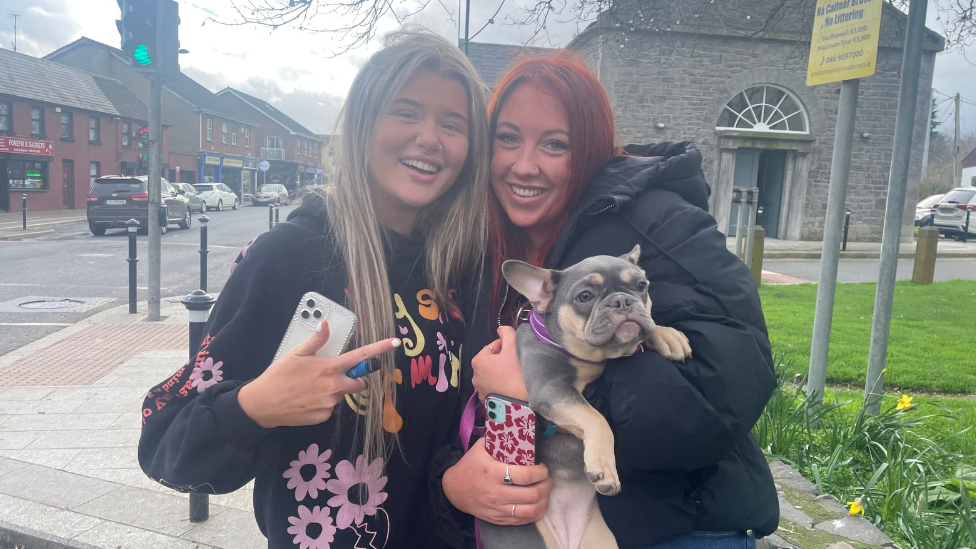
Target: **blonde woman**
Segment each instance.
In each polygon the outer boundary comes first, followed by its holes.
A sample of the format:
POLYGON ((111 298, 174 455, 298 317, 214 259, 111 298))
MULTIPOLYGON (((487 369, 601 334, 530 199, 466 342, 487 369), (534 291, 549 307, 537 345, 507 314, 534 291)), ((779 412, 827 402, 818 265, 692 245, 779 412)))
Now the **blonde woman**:
POLYGON ((446 545, 431 526, 434 513, 426 482, 433 454, 456 437, 461 405, 459 393, 464 300, 475 297, 463 287, 479 269, 485 242, 483 211, 487 186, 488 138, 486 93, 470 62, 449 42, 428 32, 398 33, 362 67, 351 88, 341 119, 335 191, 326 196, 311 195, 288 219, 246 246, 214 309, 196 360, 150 391, 144 403, 139 458, 143 470, 156 481, 184 492, 228 493, 254 480, 255 517, 271 548, 438 547, 446 545), (313 353, 331 337, 327 326, 278 360, 271 361, 302 294, 313 290, 349 307, 360 320, 348 353, 334 359, 319 359, 313 353), (382 364, 381 371, 359 380, 346 377, 345 370, 372 356, 382 364))

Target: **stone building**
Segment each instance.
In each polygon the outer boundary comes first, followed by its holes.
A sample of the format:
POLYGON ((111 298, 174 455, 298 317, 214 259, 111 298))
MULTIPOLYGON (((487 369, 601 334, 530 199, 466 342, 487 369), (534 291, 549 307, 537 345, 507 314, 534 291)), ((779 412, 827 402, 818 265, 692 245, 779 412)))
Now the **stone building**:
MULTIPOLYGON (((723 233, 730 229, 732 186, 758 186, 767 236, 792 240, 818 240, 822 238, 840 82, 809 87, 805 84, 815 0, 685 0, 644 0, 618 3, 573 39, 567 47, 582 55, 606 89, 613 107, 621 144, 693 140, 703 151, 705 172, 712 189, 710 209, 723 233)), ((856 119, 847 205, 852 211, 851 240, 880 240, 883 224, 899 89, 906 15, 884 3, 876 74, 861 80, 856 119)), ((935 54, 944 48, 944 39, 928 29, 923 38, 923 53, 903 233, 911 236, 914 204, 917 200, 935 54)))

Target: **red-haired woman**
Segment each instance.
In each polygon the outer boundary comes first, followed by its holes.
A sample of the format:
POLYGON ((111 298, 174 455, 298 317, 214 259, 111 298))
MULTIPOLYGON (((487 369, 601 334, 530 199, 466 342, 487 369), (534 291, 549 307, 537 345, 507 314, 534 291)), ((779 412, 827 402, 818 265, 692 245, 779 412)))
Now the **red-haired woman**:
MULTIPOLYGON (((622 255, 641 244, 640 266, 646 271, 654 321, 684 331, 690 341, 694 356, 684 363, 671 362, 650 351, 615 360, 584 394, 612 425, 622 492, 614 497, 599 497, 600 510, 621 548, 747 548, 778 527, 778 502, 770 472, 750 433, 776 383, 768 338, 758 295, 747 267, 726 249, 726 240, 707 211, 708 186, 702 173, 700 151, 690 142, 615 147, 612 111, 602 86, 574 53, 560 52, 552 57, 523 60, 504 77, 489 106, 493 146, 489 215, 494 268, 485 333, 496 329, 499 336, 473 359, 473 384, 482 398, 490 392, 528 399, 514 350, 514 327, 525 307, 524 300, 506 285, 498 267, 507 259, 518 259, 557 270, 594 255, 622 255)), ((541 519, 552 485, 543 466, 509 468, 512 485, 504 482, 506 467, 488 456, 479 440, 442 478, 446 497, 461 511, 497 524, 527 524, 541 519)))

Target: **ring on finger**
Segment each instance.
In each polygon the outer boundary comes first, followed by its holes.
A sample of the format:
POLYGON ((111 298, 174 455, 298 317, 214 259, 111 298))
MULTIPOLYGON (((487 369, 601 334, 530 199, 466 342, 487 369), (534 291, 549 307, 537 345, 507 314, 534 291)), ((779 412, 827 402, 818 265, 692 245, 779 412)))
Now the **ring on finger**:
POLYGON ((497 353, 491 345, 486 344, 485 347, 486 348, 493 354, 497 354, 497 353))
POLYGON ((512 518, 517 518, 515 508, 516 508, 516 504, 513 504, 511 514, 512 518))
POLYGON ((503 480, 504 483, 508 484, 512 484, 512 478, 510 477, 509 470, 509 466, 507 463, 505 473, 503 480))

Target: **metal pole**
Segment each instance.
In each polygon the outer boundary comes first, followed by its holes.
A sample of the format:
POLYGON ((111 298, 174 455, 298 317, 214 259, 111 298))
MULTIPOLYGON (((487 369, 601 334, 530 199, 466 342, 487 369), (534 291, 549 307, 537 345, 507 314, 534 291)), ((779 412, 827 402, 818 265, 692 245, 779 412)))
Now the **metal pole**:
POLYGON ((468 54, 469 29, 470 17, 470 0, 466 0, 465 17, 465 30, 464 53, 466 57, 468 54))
POLYGON ((275 202, 274 215, 274 221, 276 225, 280 222, 279 219, 279 210, 280 204, 276 203, 275 202))
POLYGON ((842 251, 847 251, 848 236, 849 232, 851 214, 851 210, 847 209, 845 213, 844 233, 843 240, 842 251))
POLYGON ((274 228, 274 204, 268 204, 268 229, 269 231, 274 228))
POLYGON ((963 233, 962 240, 964 243, 968 243, 968 234, 970 223, 970 215, 972 211, 971 209, 967 208, 966 213, 966 220, 965 227, 963 233))
POLYGON ((148 192, 149 196, 148 227, 149 244, 148 273, 148 312, 147 321, 160 321, 161 238, 161 222, 159 218, 161 203, 161 168, 160 164, 161 126, 161 103, 162 79, 158 77, 150 77, 149 126, 149 146, 148 150, 149 160, 148 192))
POLYGON ((27 230, 27 195, 25 192, 22 196, 22 230, 27 230))
POLYGON ((960 94, 958 93, 954 97, 955 109, 955 131, 953 155, 953 186, 957 187, 961 186, 961 173, 959 157, 960 151, 960 94))
POLYGON ((758 226, 762 226, 763 217, 764 209, 762 206, 759 206, 757 210, 757 216, 756 225, 758 226))
POLYGON ((922 168, 923 177, 927 169, 930 148, 931 134, 932 134, 931 125, 932 116, 935 104, 934 97, 933 99, 935 88, 930 88, 930 92, 927 103, 929 108, 927 117, 926 119, 929 125, 925 135, 925 140, 923 149, 922 168))
POLYGON ((201 223, 200 236, 201 243, 199 252, 200 254, 200 287, 205 293, 207 290, 207 276, 208 274, 207 259, 208 252, 207 245, 208 224, 209 220, 208 216, 204 215, 197 220, 201 223))
MULTIPOLYGON (((215 299, 203 290, 199 289, 184 297, 181 301, 189 312, 189 365, 193 367, 203 335, 203 331, 215 299)), ((206 521, 209 516, 209 494, 193 492, 189 496, 189 519, 192 524, 206 521)))
POLYGON ((880 397, 883 387, 892 306, 906 192, 913 128, 915 118, 920 72, 922 41, 928 0, 911 0, 905 42, 893 149, 882 241, 880 269, 875 302, 865 388, 866 412, 876 415, 880 410, 880 397))
POLYGON ((747 190, 747 207, 748 205, 747 218, 748 222, 746 248, 744 261, 751 269, 753 251, 755 236, 755 207, 758 203, 759 188, 751 188, 747 190))
POLYGON ((736 227, 736 256, 742 258, 742 246, 744 234, 743 230, 745 218, 745 213, 744 209, 742 188, 733 188, 733 203, 738 204, 737 220, 736 227))
POLYGON ((844 215, 859 84, 859 79, 842 81, 828 190, 827 206, 822 247, 820 276, 819 280, 808 375, 808 394, 814 394, 817 404, 822 402, 826 376, 826 371, 839 259, 840 233, 844 215))
POLYGON ((128 233, 129 247, 129 257, 126 259, 129 263, 129 314, 137 314, 137 233, 139 225, 138 221, 134 219, 130 219, 126 224, 128 233))

